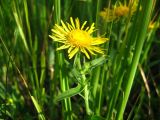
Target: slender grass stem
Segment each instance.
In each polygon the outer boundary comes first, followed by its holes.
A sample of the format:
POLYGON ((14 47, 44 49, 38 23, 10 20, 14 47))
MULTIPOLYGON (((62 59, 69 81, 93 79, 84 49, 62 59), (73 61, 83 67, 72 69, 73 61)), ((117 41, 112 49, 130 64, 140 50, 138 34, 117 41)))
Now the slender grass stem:
POLYGON ((100 71, 101 71, 100 67, 99 67, 94 71, 95 73, 93 79, 92 78, 93 82, 92 80, 93 86, 93 90, 92 91, 94 99, 95 99, 97 91, 99 80, 100 71))
MULTIPOLYGON (((58 55, 57 53, 58 58, 57 61, 61 61, 59 63, 61 70, 55 69, 58 70, 60 75, 60 79, 61 89, 63 93, 59 95, 59 96, 55 98, 55 101, 58 101, 64 99, 62 102, 62 106, 65 111, 65 112, 63 113, 65 118, 67 120, 71 120, 73 119, 71 114, 71 110, 72 110, 70 98, 72 94, 74 94, 73 92, 77 90, 73 89, 69 90, 71 91, 67 91, 69 88, 68 82, 68 78, 65 75, 63 71, 64 70, 63 67, 64 63, 63 58, 63 54, 58 55), (64 113, 68 113, 66 114, 64 114, 64 113)), ((54 17, 54 20, 56 24, 59 24, 60 23, 61 15, 61 1, 59 0, 55 0, 54 2, 55 8, 54 6, 55 10, 54 15, 57 17, 54 17)))
POLYGON ((98 27, 99 19, 99 15, 101 4, 101 0, 97 0, 97 4, 96 15, 96 25, 95 23, 96 27, 97 29, 98 27))
POLYGON ((55 0, 54 2, 55 8, 54 6, 55 13, 53 14, 57 17, 54 17, 54 19, 55 23, 59 24, 60 23, 61 15, 61 0, 55 0))
POLYGON ((16 69, 18 73, 19 74, 22 81, 27 91, 27 93, 30 97, 37 111, 37 113, 40 113, 39 116, 41 119, 41 120, 45 120, 44 113, 43 115, 42 110, 40 106, 34 97, 32 96, 30 91, 26 80, 21 73, 21 72, 15 62, 7 47, 1 37, 0 36, 0 41, 1 41, 3 45, 6 50, 7 54, 9 57, 13 65, 16 69))
POLYGON ((97 102, 98 106, 96 110, 96 115, 99 115, 100 116, 101 107, 102 103, 103 92, 103 88, 105 76, 105 66, 106 68, 105 64, 102 70, 100 84, 100 89, 99 93, 98 104, 97 102))
POLYGON ((12 3, 13 5, 12 9, 15 20, 20 34, 22 39, 22 41, 24 45, 24 46, 26 49, 27 53, 31 54, 30 53, 30 52, 27 42, 24 32, 23 28, 22 19, 20 15, 19 16, 19 11, 18 10, 20 9, 17 9, 16 4, 16 2, 14 1, 12 3))
POLYGON ((148 26, 151 15, 151 12, 153 4, 153 0, 149 0, 147 1, 143 0, 143 7, 144 7, 142 11, 143 15, 141 16, 143 16, 140 28, 141 28, 139 34, 138 38, 140 38, 137 41, 135 51, 135 55, 134 53, 133 59, 130 70, 127 84, 126 85, 125 91, 124 92, 124 96, 121 106, 120 106, 118 111, 117 120, 122 120, 123 118, 124 111, 128 100, 131 89, 133 82, 134 78, 137 68, 138 64, 142 49, 145 39, 148 26))

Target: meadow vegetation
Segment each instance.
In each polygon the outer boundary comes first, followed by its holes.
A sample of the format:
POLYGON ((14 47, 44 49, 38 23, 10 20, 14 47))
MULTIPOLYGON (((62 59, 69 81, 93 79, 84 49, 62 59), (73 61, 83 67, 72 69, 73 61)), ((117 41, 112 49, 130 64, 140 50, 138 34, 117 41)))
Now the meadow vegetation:
POLYGON ((160 21, 159 6, 160 2, 157 0, 1 0, 0 3, 0 92, 0 119, 11 120, 93 120, 156 120, 160 119, 160 66, 160 37, 160 21))

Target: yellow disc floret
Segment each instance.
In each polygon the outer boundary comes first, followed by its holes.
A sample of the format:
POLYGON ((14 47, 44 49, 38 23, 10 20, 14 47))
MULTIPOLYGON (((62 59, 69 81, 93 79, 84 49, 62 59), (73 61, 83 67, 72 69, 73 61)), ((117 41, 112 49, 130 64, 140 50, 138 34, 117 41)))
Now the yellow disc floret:
POLYGON ((72 30, 68 35, 68 37, 67 35, 69 43, 73 45, 73 46, 80 47, 86 47, 91 45, 92 39, 90 35, 85 31, 84 31, 77 29, 76 30, 72 30))

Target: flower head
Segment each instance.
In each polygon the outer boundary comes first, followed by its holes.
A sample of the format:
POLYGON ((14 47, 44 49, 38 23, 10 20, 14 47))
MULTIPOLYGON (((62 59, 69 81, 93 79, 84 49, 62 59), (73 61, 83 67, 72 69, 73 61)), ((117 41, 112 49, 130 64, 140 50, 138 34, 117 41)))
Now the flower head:
POLYGON ((115 16, 119 17, 123 16, 127 16, 129 12, 129 7, 125 5, 120 4, 120 6, 115 6, 114 11, 115 16))
POLYGON ((117 18, 113 9, 107 8, 103 8, 105 9, 98 14, 104 19, 102 20, 105 20, 107 22, 111 22, 116 19, 117 19, 117 18))
POLYGON ((113 8, 104 8, 104 10, 100 12, 100 16, 107 22, 111 22, 120 18, 121 17, 125 17, 129 15, 129 12, 132 16, 135 11, 136 11, 137 7, 137 1, 134 2, 130 2, 130 3, 129 5, 123 4, 120 2, 118 2, 115 6, 114 4, 113 8))
POLYGON ((90 59, 90 54, 94 55, 97 53, 103 54, 104 53, 102 49, 96 45, 99 45, 104 43, 109 39, 105 38, 97 37, 93 38, 91 35, 95 30, 94 23, 89 27, 84 28, 87 22, 86 20, 80 27, 80 22, 78 18, 75 19, 75 21, 74 23, 72 16, 70 19, 70 23, 66 23, 66 24, 61 20, 62 27, 61 25, 55 24, 54 28, 52 30, 52 35, 48 35, 56 42, 62 43, 62 47, 61 45, 57 50, 68 49, 68 53, 69 59, 73 58, 74 55, 80 51, 81 52, 85 54, 88 59, 90 59))

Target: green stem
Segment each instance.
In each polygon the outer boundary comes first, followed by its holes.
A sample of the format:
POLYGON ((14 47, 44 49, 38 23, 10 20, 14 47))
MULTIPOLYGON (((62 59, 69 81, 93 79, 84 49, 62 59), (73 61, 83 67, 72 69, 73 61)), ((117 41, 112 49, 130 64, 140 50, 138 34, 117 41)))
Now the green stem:
POLYGON ((101 70, 100 67, 97 67, 94 72, 95 72, 94 76, 93 77, 93 83, 92 81, 93 86, 92 84, 93 88, 92 90, 94 99, 96 99, 96 95, 98 87, 99 79, 100 75, 99 77, 100 73, 101 70))
POLYGON ((97 0, 97 4, 96 15, 96 25, 95 23, 96 27, 97 29, 98 27, 99 19, 99 15, 101 4, 101 0, 97 0))
MULTIPOLYGON (((68 112, 67 116, 67 120, 73 120, 72 114, 72 110, 71 101, 70 97, 68 98, 66 98, 65 101, 66 108, 68 112)), ((68 78, 67 77, 65 81, 64 82, 66 83, 64 83, 66 87, 67 91, 69 88, 68 78)))
POLYGON ((73 92, 77 91, 73 89, 69 89, 68 78, 63 71, 65 71, 63 60, 64 59, 63 54, 59 54, 58 58, 59 56, 60 69, 59 73, 60 79, 60 85, 62 93, 58 96, 55 98, 55 102, 62 100, 63 100, 62 103, 62 108, 64 111, 63 113, 65 120, 70 120, 74 119, 72 118, 71 109, 72 111, 70 98, 73 94, 74 96, 73 92))
POLYGON ((116 118, 116 120, 122 120, 123 118, 124 111, 128 100, 131 89, 133 82, 136 71, 138 64, 142 49, 145 39, 148 26, 151 14, 151 12, 153 4, 153 0, 143 0, 143 5, 142 14, 143 12, 142 17, 143 15, 142 19, 142 23, 140 27, 141 28, 139 34, 137 38, 140 38, 137 40, 135 52, 131 66, 131 68, 129 72, 129 76, 128 80, 124 93, 124 97, 122 103, 119 108, 118 112, 117 112, 118 114, 116 118))
POLYGON ((102 73, 98 75, 100 75, 102 76, 101 77, 100 79, 100 76, 99 77, 100 81, 100 89, 98 97, 98 101, 97 105, 98 105, 96 109, 96 115, 100 116, 101 105, 102 103, 102 98, 103 94, 102 94, 104 82, 105 74, 105 66, 106 68, 105 64, 102 69, 102 73))
POLYGON ((113 95, 109 103, 107 115, 106 120, 110 120, 112 115, 113 115, 113 111, 115 107, 119 93, 120 89, 121 89, 121 85, 123 81, 123 76, 124 78, 125 71, 121 71, 121 74, 118 74, 117 78, 119 78, 119 81, 117 85, 115 86, 114 86, 113 90, 115 90, 113 93, 113 95))
POLYGON ((85 103, 86 109, 86 113, 89 115, 92 113, 89 106, 89 99, 88 98, 89 94, 88 85, 86 85, 84 89, 85 103))
POLYGON ((54 17, 54 19, 55 23, 59 24, 60 23, 61 15, 61 0, 56 0, 54 1, 55 9, 54 7, 55 10, 54 15, 57 17, 54 17))
POLYGON ((80 60, 80 54, 78 54, 76 59, 77 61, 76 60, 77 64, 77 65, 79 69, 82 76, 81 80, 81 84, 82 82, 84 86, 85 84, 84 91, 84 95, 85 103, 86 111, 87 115, 91 115, 92 111, 90 109, 89 104, 89 100, 88 95, 89 97, 88 83, 86 82, 86 78, 85 74, 82 70, 82 68, 80 60))
MULTIPOLYGON (((88 84, 87 82, 84 88, 84 98, 85 96, 84 100, 85 99, 86 113, 89 115, 91 115, 92 111, 90 110, 89 103, 89 95, 88 84)), ((86 78, 84 74, 82 74, 82 80, 84 84, 86 82, 86 78)))

